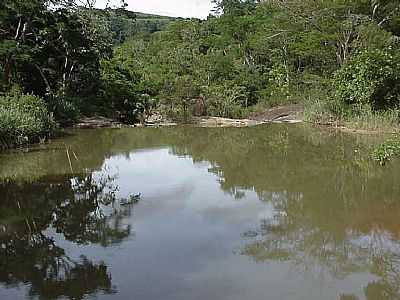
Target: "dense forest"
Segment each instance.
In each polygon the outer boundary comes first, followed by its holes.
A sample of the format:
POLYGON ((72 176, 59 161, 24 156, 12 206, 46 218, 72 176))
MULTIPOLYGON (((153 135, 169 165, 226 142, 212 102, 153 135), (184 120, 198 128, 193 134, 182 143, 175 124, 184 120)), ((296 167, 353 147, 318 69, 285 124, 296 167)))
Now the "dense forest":
POLYGON ((124 2, 119 8, 95 9, 95 0, 3 0, 0 4, 0 148, 38 141, 47 137, 59 126, 70 125, 82 115, 101 115, 117 118, 126 123, 136 123, 155 111, 172 118, 188 121, 193 113, 229 117, 244 117, 253 112, 277 105, 292 103, 304 103, 306 119, 314 122, 329 123, 340 121, 353 121, 359 126, 398 125, 400 115, 400 2, 396 0, 214 0, 214 8, 207 20, 170 18, 136 13, 126 10, 124 2), (194 109, 201 102, 202 110, 194 109))

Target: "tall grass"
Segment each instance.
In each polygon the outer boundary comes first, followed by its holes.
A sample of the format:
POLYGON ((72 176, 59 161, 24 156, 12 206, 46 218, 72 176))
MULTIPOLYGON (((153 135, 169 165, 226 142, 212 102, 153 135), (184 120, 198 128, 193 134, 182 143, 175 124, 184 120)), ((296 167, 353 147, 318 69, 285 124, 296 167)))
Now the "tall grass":
POLYGON ((355 129, 382 131, 395 131, 400 130, 400 109, 396 108, 381 110, 374 110, 368 104, 360 105, 349 105, 342 102, 333 96, 325 95, 316 95, 316 98, 309 98, 305 103, 305 120, 314 123, 326 125, 340 125, 348 128, 355 129))
POLYGON ((352 127, 362 129, 371 130, 390 131, 399 130, 400 110, 398 109, 391 109, 379 111, 375 111, 367 106, 358 111, 354 113, 349 117, 349 121, 346 123, 348 127, 352 127))

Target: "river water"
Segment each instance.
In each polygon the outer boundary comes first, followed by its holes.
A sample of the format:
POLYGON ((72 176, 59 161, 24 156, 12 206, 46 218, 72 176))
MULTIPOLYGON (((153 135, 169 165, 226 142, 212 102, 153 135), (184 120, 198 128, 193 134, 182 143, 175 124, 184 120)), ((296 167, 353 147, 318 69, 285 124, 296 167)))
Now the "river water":
POLYGON ((46 145, 37 146, 25 151, 16 151, 0 154, 0 300, 57 299, 236 300, 369 300, 400 299, 400 163, 393 161, 383 168, 369 158, 370 149, 380 138, 323 131, 302 125, 269 125, 250 128, 196 128, 192 127, 82 130, 67 132, 65 136, 46 145))

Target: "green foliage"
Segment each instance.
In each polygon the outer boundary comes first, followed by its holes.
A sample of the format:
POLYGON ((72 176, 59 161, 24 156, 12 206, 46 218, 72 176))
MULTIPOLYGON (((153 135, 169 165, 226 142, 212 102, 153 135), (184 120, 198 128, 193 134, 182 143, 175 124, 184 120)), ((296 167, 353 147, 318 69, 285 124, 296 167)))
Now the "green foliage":
POLYGON ((57 122, 64 126, 70 125, 77 121, 80 115, 80 111, 78 107, 83 106, 80 102, 80 98, 63 96, 64 95, 60 95, 48 100, 48 105, 49 109, 52 113, 57 122))
POLYGON ((389 162, 392 158, 400 156, 400 142, 398 139, 394 140, 395 139, 391 139, 379 145, 373 152, 372 155, 373 159, 379 162, 382 166, 389 162))
POLYGON ((289 89, 289 82, 288 73, 284 65, 280 64, 274 64, 276 65, 272 66, 268 74, 269 76, 269 80, 271 87, 270 96, 271 98, 276 97, 289 97, 290 92, 289 89))
POLYGON ((243 116, 243 104, 246 100, 246 96, 244 92, 244 87, 235 85, 230 85, 227 83, 223 84, 225 85, 210 87, 207 92, 208 104, 208 111, 211 115, 216 116, 232 118, 238 118, 243 116))
POLYGON ((101 97, 104 101, 101 105, 110 109, 117 113, 119 118, 127 122, 132 123, 138 119, 138 116, 142 111, 139 101, 139 97, 140 89, 138 85, 140 79, 137 73, 135 62, 131 59, 122 56, 122 49, 117 49, 114 53, 114 57, 110 60, 101 60, 101 67, 102 93, 101 97))
MULTIPOLYGON (((196 97, 204 96, 208 114, 222 116, 240 116, 259 107, 269 107, 274 105, 303 102, 310 105, 310 119, 325 118, 329 120, 347 117, 353 108, 349 101, 339 101, 330 94, 333 74, 337 71, 336 82, 349 83, 358 68, 357 58, 352 57, 358 53, 377 53, 383 49, 395 52, 398 46, 394 32, 381 24, 391 1, 381 3, 375 11, 364 1, 325 1, 321 0, 293 1, 219 1, 215 3, 215 16, 209 17, 207 21, 189 20, 179 20, 172 22, 162 30, 150 35, 125 42, 117 52, 121 60, 132 63, 129 68, 136 70, 137 79, 130 81, 140 93, 146 93, 157 99, 162 109, 170 115, 188 117, 196 97), (187 80, 196 92, 188 93, 187 80), (190 94, 192 99, 182 94, 190 94)), ((395 102, 396 83, 388 72, 395 75, 395 56, 386 60, 394 67, 381 73, 371 69, 377 80, 370 85, 367 80, 360 79, 359 94, 355 95, 353 90, 338 89, 342 96, 366 103, 371 103, 358 97, 368 98, 367 92, 373 90, 369 97, 384 98, 376 102, 395 102)), ((376 65, 383 63, 377 56, 376 65)), ((357 87, 353 84, 349 84, 348 89, 357 87)), ((371 66, 366 63, 366 70, 371 66)))
POLYGON ((352 105, 356 107, 361 107, 365 105, 369 105, 373 108, 381 109, 391 107, 397 107, 400 103, 400 55, 385 51, 378 50, 362 51, 353 57, 348 64, 336 72, 334 84, 336 88, 336 96, 345 104, 352 105))
POLYGON ((2 37, 0 57, 5 70, 5 81, 9 84, 19 83, 28 92, 33 92, 38 95, 44 97, 57 94, 61 89, 63 93, 73 93, 78 96, 92 93, 98 78, 98 69, 99 59, 111 53, 111 41, 106 24, 100 19, 86 10, 62 5, 56 5, 57 9, 49 9, 45 0, 35 0, 28 4, 24 1, 15 1, 6 0, 2 15, 1 29, 2 37))
POLYGON ((108 8, 104 10, 94 9, 93 10, 96 16, 107 21, 110 31, 111 31, 114 45, 120 45, 126 41, 136 37, 142 37, 161 30, 168 24, 174 20, 174 18, 149 14, 140 13, 129 11, 123 8, 114 9, 108 8))
POLYGON ((329 91, 323 89, 325 86, 321 86, 310 91, 312 92, 305 101, 305 105, 304 118, 307 121, 320 124, 330 124, 337 121, 345 116, 346 112, 341 103, 335 98, 330 95, 329 91))
POLYGON ((3 71, 1 90, 7 91, 11 85, 17 84, 22 87, 25 92, 34 94, 40 97, 45 101, 57 120, 63 124, 68 117, 72 122, 76 117, 78 110, 69 99, 78 97, 88 99, 98 92, 100 84, 100 60, 109 57, 112 52, 112 36, 106 19, 95 14, 91 8, 79 6, 76 1, 51 1, 51 7, 47 0, 19 1, 6 0, 1 3, 0 10, 0 64, 3 71))
POLYGON ((215 12, 207 20, 179 19, 129 12, 122 8, 99 10, 89 4, 82 6, 82 1, 46 0, 4 0, 0 4, 0 92, 7 92, 14 83, 20 85, 25 93, 37 95, 44 100, 57 121, 63 125, 75 120, 82 114, 105 114, 130 123, 144 120, 155 108, 170 116, 187 120, 201 98, 208 113, 219 116, 240 117, 251 111, 276 105, 294 103, 306 103, 308 119, 326 122, 356 115, 361 123, 371 116, 378 121, 376 110, 391 109, 389 116, 395 116, 400 98, 400 57, 399 53, 400 13, 397 0, 374 1, 360 0, 295 0, 291 1, 215 0, 215 12))
POLYGON ((6 148, 16 146, 38 141, 47 137, 51 134, 54 128, 54 123, 52 117, 48 112, 46 105, 40 98, 30 94, 23 94, 17 90, 12 90, 9 94, 0 97, 0 148, 6 148))
POLYGON ((257 3, 260 1, 256 0, 212 0, 213 4, 215 5, 214 12, 215 13, 220 14, 222 13, 226 15, 240 15, 247 14, 253 11, 256 7, 257 3))

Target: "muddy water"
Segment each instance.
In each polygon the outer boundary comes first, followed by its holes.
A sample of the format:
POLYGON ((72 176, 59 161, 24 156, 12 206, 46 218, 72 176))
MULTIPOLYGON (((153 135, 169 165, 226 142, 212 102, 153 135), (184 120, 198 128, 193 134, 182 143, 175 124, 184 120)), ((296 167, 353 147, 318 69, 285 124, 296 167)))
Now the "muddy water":
POLYGON ((73 131, 63 138, 46 145, 31 148, 25 152, 0 153, 0 299, 138 299, 189 300, 194 299, 265 300, 311 300, 400 299, 400 163, 394 161, 384 168, 368 159, 369 147, 378 142, 376 138, 325 132, 303 126, 274 125, 251 128, 210 129, 202 128, 126 129, 73 131))

